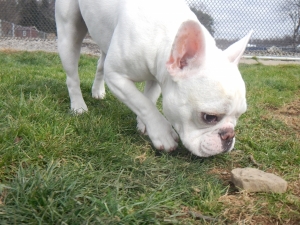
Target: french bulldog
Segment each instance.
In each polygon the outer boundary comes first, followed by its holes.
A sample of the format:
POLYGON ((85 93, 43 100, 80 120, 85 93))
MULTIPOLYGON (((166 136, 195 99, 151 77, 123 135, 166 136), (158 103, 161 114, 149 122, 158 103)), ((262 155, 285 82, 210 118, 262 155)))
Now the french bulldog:
POLYGON ((233 150, 235 140, 235 134, 234 130, 238 118, 247 110, 245 85, 238 68, 239 61, 251 36, 252 31, 245 37, 223 51, 216 47, 215 41, 208 31, 197 19, 195 15, 183 0, 56 0, 56 17, 58 41, 58 51, 67 77, 66 81, 71 103, 71 110, 78 114, 82 113, 88 110, 81 91, 78 70, 78 63, 82 41, 88 32, 100 48, 102 53, 98 63, 92 90, 92 97, 102 100, 105 96, 105 83, 116 97, 130 108, 137 116, 137 129, 144 134, 148 134, 155 148, 169 152, 175 150, 178 144, 179 137, 186 148, 194 154, 201 157, 206 157, 233 150), (157 100, 161 93, 163 97, 163 116, 156 107, 157 100), (138 90, 133 82, 145 82, 145 88, 143 93, 138 90))

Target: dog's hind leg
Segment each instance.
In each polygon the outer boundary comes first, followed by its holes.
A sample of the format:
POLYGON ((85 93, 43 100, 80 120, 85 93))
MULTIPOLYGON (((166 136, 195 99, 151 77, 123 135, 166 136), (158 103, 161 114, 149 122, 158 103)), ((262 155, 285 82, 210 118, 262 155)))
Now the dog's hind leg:
POLYGON ((92 97, 98 99, 103 99, 105 96, 105 88, 104 75, 103 71, 105 58, 106 55, 102 52, 101 51, 101 55, 99 59, 97 64, 97 68, 95 77, 94 82, 92 88, 92 97))
POLYGON ((80 52, 81 46, 83 39, 87 33, 87 28, 85 23, 81 15, 78 3, 78 1, 70 0, 57 0, 55 8, 55 14, 57 26, 58 46, 58 51, 65 71, 67 75, 67 79, 66 81, 70 98, 71 104, 71 110, 76 113, 80 114, 87 110, 86 102, 85 104, 80 87, 80 81, 78 73, 78 63, 80 56, 80 52))
MULTIPOLYGON (((161 89, 158 83, 159 82, 157 82, 153 80, 149 80, 145 82, 144 95, 149 99, 156 105, 157 100, 159 97, 161 93, 161 89)), ((141 121, 139 117, 137 117, 137 130, 143 134, 147 134, 146 128, 145 124, 141 121)))

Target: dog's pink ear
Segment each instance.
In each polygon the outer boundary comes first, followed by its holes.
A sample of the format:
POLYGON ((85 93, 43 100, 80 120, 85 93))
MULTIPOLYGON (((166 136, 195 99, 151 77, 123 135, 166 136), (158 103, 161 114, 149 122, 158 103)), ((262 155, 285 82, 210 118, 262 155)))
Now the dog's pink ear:
POLYGON ((185 68, 191 68, 199 66, 201 62, 201 60, 204 56, 205 52, 205 40, 202 28, 198 22, 192 21, 186 21, 180 27, 174 41, 169 59, 167 63, 167 68, 169 72, 172 76, 177 76, 185 68))
POLYGON ((246 48, 250 38, 253 32, 252 29, 245 37, 228 47, 226 50, 224 50, 225 53, 229 59, 229 61, 237 65, 239 63, 240 59, 242 56, 246 48))

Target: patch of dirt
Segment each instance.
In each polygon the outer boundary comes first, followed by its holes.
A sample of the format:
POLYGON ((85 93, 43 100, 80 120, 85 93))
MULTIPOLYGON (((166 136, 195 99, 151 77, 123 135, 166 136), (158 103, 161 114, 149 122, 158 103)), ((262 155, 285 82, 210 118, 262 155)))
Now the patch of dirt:
MULTIPOLYGON (((264 218, 262 223, 262 221, 258 221, 254 218, 257 210, 256 204, 257 204, 254 197, 248 193, 244 192, 239 193, 241 194, 236 193, 235 195, 226 195, 222 196, 219 198, 219 202, 223 204, 225 206, 225 210, 223 214, 227 219, 238 224, 263 224, 268 224, 268 222, 275 222, 270 220, 269 218, 264 218)), ((265 216, 260 215, 260 217, 264 217, 265 216)), ((275 224, 277 223, 273 223, 271 224, 275 224)))
POLYGON ((217 175, 220 180, 222 180, 224 186, 230 187, 229 188, 227 192, 231 194, 234 193, 236 193, 238 190, 231 181, 231 171, 228 169, 222 168, 216 168, 216 167, 209 171, 208 170, 208 174, 217 175))
POLYGON ((289 182, 289 186, 288 186, 291 191, 292 189, 292 193, 296 196, 298 197, 299 203, 300 201, 300 173, 299 175, 299 179, 295 181, 291 182, 289 182))
MULTIPOLYGON (((286 219, 280 218, 279 214, 277 219, 269 213, 269 203, 265 202, 259 201, 259 197, 254 193, 240 192, 233 195, 224 195, 219 198, 219 202, 223 204, 225 208, 223 215, 227 220, 229 224, 248 225, 254 225, 258 224, 265 225, 284 224, 289 225, 294 225, 299 224, 299 218, 290 218, 286 219)), ((285 208, 288 210, 295 211, 292 209, 287 209, 282 203, 278 202, 279 203, 275 203, 276 208, 285 208)))
POLYGON ((287 104, 280 108, 275 110, 274 113, 274 118, 284 122, 287 126, 292 127, 296 132, 297 137, 300 138, 300 98, 299 98, 287 104))

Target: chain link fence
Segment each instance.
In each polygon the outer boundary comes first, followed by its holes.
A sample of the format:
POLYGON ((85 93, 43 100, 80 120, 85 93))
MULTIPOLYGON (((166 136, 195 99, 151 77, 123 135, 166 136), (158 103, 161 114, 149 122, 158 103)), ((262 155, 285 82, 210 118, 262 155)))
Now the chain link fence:
MULTIPOLYGON (((217 0, 186 0, 192 10, 215 38, 219 47, 223 49, 242 37, 247 34, 250 30, 254 30, 254 34, 248 47, 248 51, 267 51, 263 54, 268 54, 268 51, 273 48, 273 50, 287 52, 290 54, 297 54, 298 48, 297 48, 300 43, 299 37, 300 19, 300 0, 229 0, 225 1, 217 0)), ((0 0, 0 38, 9 39, 17 38, 32 39, 43 39, 52 40, 56 38, 56 29, 54 15, 55 0, 0 0)), ((171 4, 169 9, 172 10, 171 4)))

